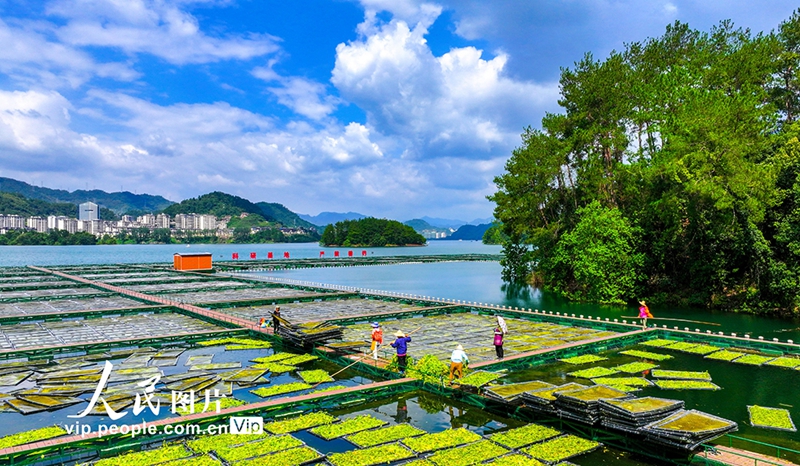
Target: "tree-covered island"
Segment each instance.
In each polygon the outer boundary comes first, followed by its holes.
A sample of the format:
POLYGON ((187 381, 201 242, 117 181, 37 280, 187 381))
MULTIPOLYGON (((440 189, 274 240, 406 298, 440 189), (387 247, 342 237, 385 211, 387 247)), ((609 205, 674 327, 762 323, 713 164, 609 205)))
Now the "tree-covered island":
POLYGON ((370 217, 357 220, 347 220, 328 225, 321 236, 320 245, 325 246, 368 247, 422 245, 426 244, 426 239, 412 228, 397 221, 370 217))

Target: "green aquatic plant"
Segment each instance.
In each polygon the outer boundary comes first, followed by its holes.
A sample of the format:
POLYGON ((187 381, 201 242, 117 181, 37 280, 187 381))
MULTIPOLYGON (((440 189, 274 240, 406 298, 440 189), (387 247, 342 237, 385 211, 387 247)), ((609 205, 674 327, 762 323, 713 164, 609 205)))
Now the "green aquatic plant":
POLYGON ((630 374, 647 371, 658 367, 658 365, 642 362, 634 362, 614 367, 613 369, 618 371, 630 374))
POLYGON ((585 439, 572 435, 567 435, 536 444, 523 450, 526 453, 537 459, 550 463, 565 460, 572 457, 589 452, 600 446, 598 442, 585 439))
POLYGON ((562 362, 575 365, 579 365, 583 364, 596 362, 609 359, 608 358, 595 355, 581 355, 567 358, 557 359, 562 362))
POLYGON ((767 362, 766 361, 765 365, 779 367, 788 368, 793 369, 800 368, 800 358, 784 357, 780 357, 767 362))
POLYGON ((589 379, 599 377, 607 376, 615 374, 619 372, 618 370, 609 368, 601 367, 596 367, 587 369, 571 372, 566 374, 575 377, 584 378, 589 379))
POLYGON ((493 434, 489 438, 493 441, 509 448, 515 449, 557 436, 561 434, 561 432, 550 427, 543 426, 536 424, 530 424, 525 426, 493 434))
POLYGON ((298 382, 289 383, 267 387, 262 387, 249 392, 264 398, 276 395, 300 391, 312 388, 310 384, 298 382))
POLYGON ((236 462, 236 466, 294 466, 298 465, 309 464, 322 457, 319 452, 307 446, 303 446, 279 452, 265 456, 258 457, 253 459, 236 462))
POLYGON ((712 345, 698 344, 693 347, 684 351, 688 353, 704 355, 710 354, 716 352, 720 350, 720 348, 712 345))
POLYGON ((710 375, 707 371, 702 372, 696 371, 662 370, 658 369, 652 371, 651 374, 654 378, 673 379, 700 380, 711 381, 712 379, 710 375))
POLYGON ((376 445, 382 444, 417 436, 425 434, 426 432, 405 423, 378 429, 362 432, 347 436, 346 439, 352 443, 360 447, 370 447, 376 445))
POLYGON ((450 429, 441 432, 423 435, 418 437, 405 438, 402 443, 418 453, 422 453, 465 444, 474 442, 481 439, 480 435, 462 428, 450 429))
POLYGON ((409 362, 406 373, 407 376, 419 379, 430 383, 437 384, 441 383, 443 379, 448 373, 448 366, 435 356, 428 354, 416 361, 409 362))
POLYGON ((51 426, 43 428, 17 433, 0 438, 0 449, 46 440, 61 436, 68 433, 62 428, 58 426, 51 426))
POLYGON ((643 377, 600 377, 592 379, 595 384, 612 386, 621 385, 632 387, 643 387, 652 386, 652 383, 643 377))
POLYGON ((413 453, 399 444, 393 443, 365 449, 360 449, 342 453, 333 453, 328 456, 329 462, 335 466, 369 466, 381 464, 387 464, 404 459, 414 457, 413 453))
POLYGON ((272 422, 264 425, 265 430, 274 434, 278 434, 289 433, 307 429, 321 425, 333 423, 337 419, 325 412, 314 412, 290 419, 272 422))
POLYGON ((796 429, 791 417, 789 411, 785 409, 764 407, 755 405, 747 407, 750 417, 751 424, 755 427, 769 428, 773 429, 791 431, 795 433, 796 429))
POLYGON ((727 361, 731 361, 735 359, 745 355, 745 353, 727 350, 722 350, 706 355, 704 359, 727 361))
POLYGON ((671 346, 679 342, 673 340, 661 339, 654 339, 648 341, 642 342, 641 345, 650 346, 648 347, 666 348, 671 346))
POLYGON ((662 389, 667 389, 680 390, 684 389, 705 390, 719 390, 722 388, 715 384, 707 381, 699 380, 657 380, 653 383, 658 387, 662 389))
POLYGON ((346 386, 340 385, 334 385, 328 387, 310 392, 309 394, 318 394, 327 392, 334 391, 347 388, 346 386))
MULTIPOLYGON (((217 408, 216 402, 219 401, 219 410, 243 405, 247 402, 230 397, 223 397, 225 398, 211 399, 205 412, 215 412, 217 408)), ((205 407, 205 399, 200 400, 195 400, 193 407, 194 409, 190 406, 181 407, 177 408, 177 414, 181 415, 185 415, 202 412, 205 407)))
POLYGON ((324 439, 329 440, 358 432, 363 431, 384 425, 386 422, 368 415, 362 415, 347 419, 339 423, 329 424, 317 427, 311 430, 312 433, 324 439))
POLYGON ((237 434, 225 433, 216 435, 207 435, 188 441, 187 446, 192 450, 196 452, 205 453, 211 451, 260 439, 269 436, 269 433, 254 434, 237 434))
POLYGON ((282 352, 278 352, 268 356, 258 357, 251 360, 251 362, 260 363, 265 363, 276 362, 284 360, 290 358, 300 356, 294 353, 282 352))
POLYGON ((221 462, 208 456, 209 455, 202 455, 185 458, 174 460, 164 463, 159 463, 159 466, 221 466, 221 462))
POLYGON ((735 363, 742 364, 759 366, 764 364, 770 361, 775 358, 752 354, 748 354, 732 361, 735 363))
POLYGON ((459 384, 469 386, 480 387, 489 383, 505 375, 497 373, 484 371, 477 371, 471 373, 459 380, 459 384))
POLYGON ((305 382, 311 384, 329 382, 333 382, 334 380, 328 372, 324 370, 319 369, 315 370, 300 371, 298 374, 305 382))
POLYGON ((265 369, 273 373, 282 373, 294 371, 298 368, 295 366, 285 365, 279 362, 274 362, 270 363, 258 363, 250 367, 256 369, 265 369))
POLYGON ((485 464, 488 466, 544 466, 544 463, 539 461, 517 453, 513 453, 496 459, 485 464))
POLYGON ((484 461, 501 456, 509 452, 509 450, 488 440, 481 440, 474 443, 461 447, 438 451, 428 458, 432 462, 439 466, 468 466, 478 464, 484 461))
POLYGON ((225 461, 232 462, 264 455, 297 447, 303 445, 303 442, 289 435, 282 435, 280 436, 267 437, 257 441, 242 444, 238 446, 224 447, 215 449, 217 456, 225 461))
POLYGON ((301 364, 312 361, 318 359, 318 357, 313 355, 305 354, 301 354, 303 355, 298 355, 288 358, 280 360, 280 364, 287 365, 293 366, 301 364))
POLYGON ((646 351, 636 350, 628 350, 622 351, 619 354, 635 357, 657 361, 662 361, 670 359, 674 359, 672 355, 663 354, 646 351))
POLYGON ((161 463, 174 460, 188 457, 192 455, 182 444, 177 444, 156 449, 129 453, 114 457, 101 459, 95 463, 95 466, 136 466, 161 463))

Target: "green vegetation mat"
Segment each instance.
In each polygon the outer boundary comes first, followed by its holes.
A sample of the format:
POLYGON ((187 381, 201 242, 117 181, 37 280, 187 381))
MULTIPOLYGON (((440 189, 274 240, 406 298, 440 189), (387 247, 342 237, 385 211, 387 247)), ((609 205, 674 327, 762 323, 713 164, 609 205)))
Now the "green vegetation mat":
POLYGON ((566 373, 570 376, 589 379, 599 377, 607 376, 615 374, 619 372, 618 370, 609 368, 601 367, 597 367, 593 368, 587 369, 566 373))
POLYGON ((488 440, 480 440, 480 441, 461 447, 438 451, 428 458, 432 462, 439 466, 468 466, 478 464, 484 461, 501 456, 509 452, 509 450, 488 440))
POLYGON ((286 365, 296 365, 312 361, 318 359, 318 357, 313 355, 303 354, 305 355, 296 355, 292 357, 280 360, 281 364, 286 365))
POLYGON ((498 458, 485 464, 493 466, 544 466, 544 463, 520 454, 515 453, 498 458))
POLYGON ((22 432, 0 438, 0 449, 2 449, 53 438, 68 434, 63 428, 56 426, 51 426, 34 430, 22 432))
POLYGON ((505 375, 491 372, 483 371, 477 371, 473 372, 459 380, 460 384, 469 386, 480 387, 489 383, 505 375))
POLYGON ((640 343, 643 345, 651 347, 665 348, 677 343, 679 343, 673 340, 659 339, 655 339, 640 343))
POLYGON ((328 456, 329 462, 336 466, 368 466, 380 464, 385 464, 404 459, 414 457, 413 453, 399 444, 395 443, 364 449, 354 450, 343 453, 334 453, 328 456))
POLYGON ((559 359, 559 361, 564 362, 570 364, 577 365, 596 362, 609 359, 608 358, 595 355, 583 355, 567 358, 559 359))
POLYGON ((128 453, 115 457, 102 459, 96 462, 94 466, 128 466, 151 465, 188 457, 192 455, 181 443, 177 445, 167 446, 152 450, 128 453))
POLYGON ((278 434, 289 433, 307 429, 321 425, 335 422, 336 418, 324 412, 316 412, 289 419, 265 424, 264 429, 274 434, 278 434))
POLYGON ((427 433, 408 424, 399 424, 392 426, 355 434, 346 437, 347 440, 360 447, 369 447, 417 436, 427 433))
POLYGON ((722 350, 710 354, 705 356, 706 359, 726 361, 731 361, 735 359, 745 355, 745 353, 727 350, 722 350))
POLYGON ((328 392, 347 388, 346 386, 340 385, 334 385, 328 387, 310 392, 309 394, 316 394, 328 392))
POLYGON ((215 449, 217 456, 226 461, 232 462, 264 455, 297 447, 303 445, 303 442, 289 435, 284 435, 280 436, 268 437, 260 440, 233 447, 223 447, 215 449))
POLYGON ((309 370, 305 371, 300 371, 298 374, 305 382, 311 384, 329 382, 333 382, 334 380, 328 372, 324 370, 309 370))
POLYGON ((269 436, 269 433, 255 434, 235 434, 225 433, 227 434, 210 435, 187 441, 187 445, 192 451, 205 453, 209 451, 257 440, 269 436))
POLYGON ((566 435, 538 444, 534 445, 523 450, 526 453, 537 459, 550 463, 568 459, 574 456, 589 452, 600 446, 599 442, 596 442, 571 435, 566 435))
POLYGON ((159 463, 159 466, 221 466, 221 462, 210 457, 206 455, 200 455, 202 456, 197 456, 180 459, 171 461, 164 463, 159 463))
POLYGON ((515 449, 557 436, 561 434, 561 432, 550 427, 543 426, 536 424, 530 424, 525 426, 498 433, 492 434, 489 438, 493 441, 509 448, 515 449))
POLYGON ((661 370, 653 370, 651 374, 654 378, 673 379, 700 380, 711 381, 712 379, 710 375, 707 371, 703 372, 695 371, 661 370))
POLYGON ((250 367, 256 369, 265 369, 273 373, 281 373, 290 372, 296 370, 297 368, 296 366, 286 365, 279 363, 259 363, 250 367))
POLYGON ((742 364, 759 366, 765 364, 775 358, 769 357, 752 354, 747 354, 732 361, 735 363, 742 364))
POLYGON ((266 456, 255 458, 251 460, 246 460, 235 463, 238 466, 245 466, 249 465, 258 466, 289 466, 305 464, 323 457, 317 451, 307 446, 304 446, 283 451, 266 456))
POLYGON ((330 424, 317 427, 311 430, 312 433, 325 439, 329 440, 347 435, 381 426, 387 423, 386 422, 368 415, 361 415, 356 417, 344 420, 339 423, 330 424))
POLYGON ((670 350, 675 350, 683 352, 689 352, 700 345, 696 343, 684 342, 676 342, 671 345, 667 346, 670 350))
POLYGON ((441 432, 403 439, 402 443, 409 447, 415 452, 422 453, 465 444, 480 440, 481 436, 466 429, 461 428, 457 429, 449 429, 441 432))
POLYGON ((403 463, 403 465, 401 466, 436 466, 428 460, 422 459, 421 460, 417 460, 409 462, 403 463))
POLYGON ((198 342, 197 344, 201 346, 213 346, 226 345, 226 350, 257 349, 264 349, 271 348, 271 343, 265 340, 254 339, 250 338, 237 338, 234 337, 230 338, 215 339, 198 342))
POLYGON ((663 354, 646 351, 636 350, 628 350, 626 351, 621 351, 619 354, 653 360, 658 361, 662 361, 674 358, 672 355, 663 354))
POLYGON ((181 415, 185 415, 204 412, 217 412, 217 401, 219 401, 219 410, 243 405, 247 402, 231 397, 223 397, 225 398, 211 399, 207 407, 204 400, 196 400, 193 406, 194 410, 193 411, 191 406, 181 407, 177 408, 177 413, 181 415))
POLYGON ((294 382, 285 384, 267 387, 263 387, 255 390, 251 390, 250 392, 264 398, 276 395, 300 391, 312 388, 310 384, 299 382, 294 382))
POLYGON ((688 353, 704 355, 716 352, 720 350, 720 348, 712 345, 698 344, 693 347, 684 351, 688 353))
POLYGON ((657 380, 653 383, 658 387, 662 389, 683 390, 683 389, 698 390, 719 390, 722 388, 715 384, 707 381, 693 380, 657 380))
POLYGON ((756 405, 747 407, 750 417, 750 423, 755 427, 767 428, 772 429, 796 432, 797 430, 791 418, 789 411, 785 409, 764 407, 756 405))
POLYGON ((765 365, 770 366, 780 367, 794 369, 800 367, 800 358, 780 357, 767 362, 766 361, 765 365))
POLYGON ((652 382, 642 377, 600 377, 591 380, 596 384, 614 386, 621 385, 631 387, 643 387, 652 386, 652 382))
POLYGON ((614 367, 613 369, 619 372, 622 372, 630 374, 647 371, 658 367, 658 365, 642 362, 634 362, 614 367))
POLYGON ((278 362, 286 359, 298 356, 297 354, 285 352, 279 352, 273 354, 269 356, 259 357, 252 359, 251 362, 260 363, 278 362))

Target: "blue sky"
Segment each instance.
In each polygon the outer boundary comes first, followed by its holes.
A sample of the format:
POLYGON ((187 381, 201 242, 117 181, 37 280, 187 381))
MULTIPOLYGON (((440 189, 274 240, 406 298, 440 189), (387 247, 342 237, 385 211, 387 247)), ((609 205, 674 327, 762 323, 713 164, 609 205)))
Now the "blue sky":
POLYGON ((66 190, 90 188, 159 194, 175 201, 220 189, 256 201, 280 202, 296 212, 349 211, 404 220, 426 215, 468 220, 491 216, 492 206, 484 197, 494 191, 493 177, 499 174, 525 126, 537 126, 545 111, 557 111, 559 67, 569 67, 587 51, 601 58, 626 43, 662 34, 667 24, 678 19, 705 31, 725 18, 754 31, 770 31, 792 14, 797 2, 588 0, 534 1, 292 0, 71 0, 46 1, 0 0, 0 175, 66 190))

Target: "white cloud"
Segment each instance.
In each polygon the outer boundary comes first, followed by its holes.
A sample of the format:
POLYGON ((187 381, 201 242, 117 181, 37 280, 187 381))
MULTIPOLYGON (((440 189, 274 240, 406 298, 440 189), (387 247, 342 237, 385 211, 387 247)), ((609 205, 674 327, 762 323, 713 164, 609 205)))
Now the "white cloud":
POLYGON ((276 38, 266 34, 251 34, 246 37, 231 35, 217 37, 203 33, 195 17, 179 8, 179 4, 154 0, 59 0, 50 5, 48 12, 52 15, 65 18, 67 23, 55 31, 63 42, 77 46, 93 46, 117 48, 129 54, 148 53, 175 64, 206 63, 232 59, 243 60, 268 54, 277 51, 276 38))
POLYGON ((366 111, 369 125, 384 135, 405 140, 409 156, 426 158, 452 154, 467 158, 490 158, 509 151, 517 142, 524 125, 533 124, 541 118, 544 108, 553 105, 558 93, 555 83, 544 85, 513 79, 503 74, 508 57, 502 53, 489 60, 482 58, 482 52, 474 47, 455 48, 438 57, 433 55, 425 38, 427 30, 422 23, 411 28, 403 21, 395 20, 376 29, 375 35, 337 47, 337 56, 332 81, 343 97, 366 111))
POLYGON ((270 87, 268 90, 277 97, 279 103, 289 108, 298 114, 314 120, 318 120, 327 116, 335 110, 338 100, 332 96, 328 95, 325 86, 319 83, 304 78, 296 77, 285 78, 280 80, 282 86, 278 87, 270 87))

